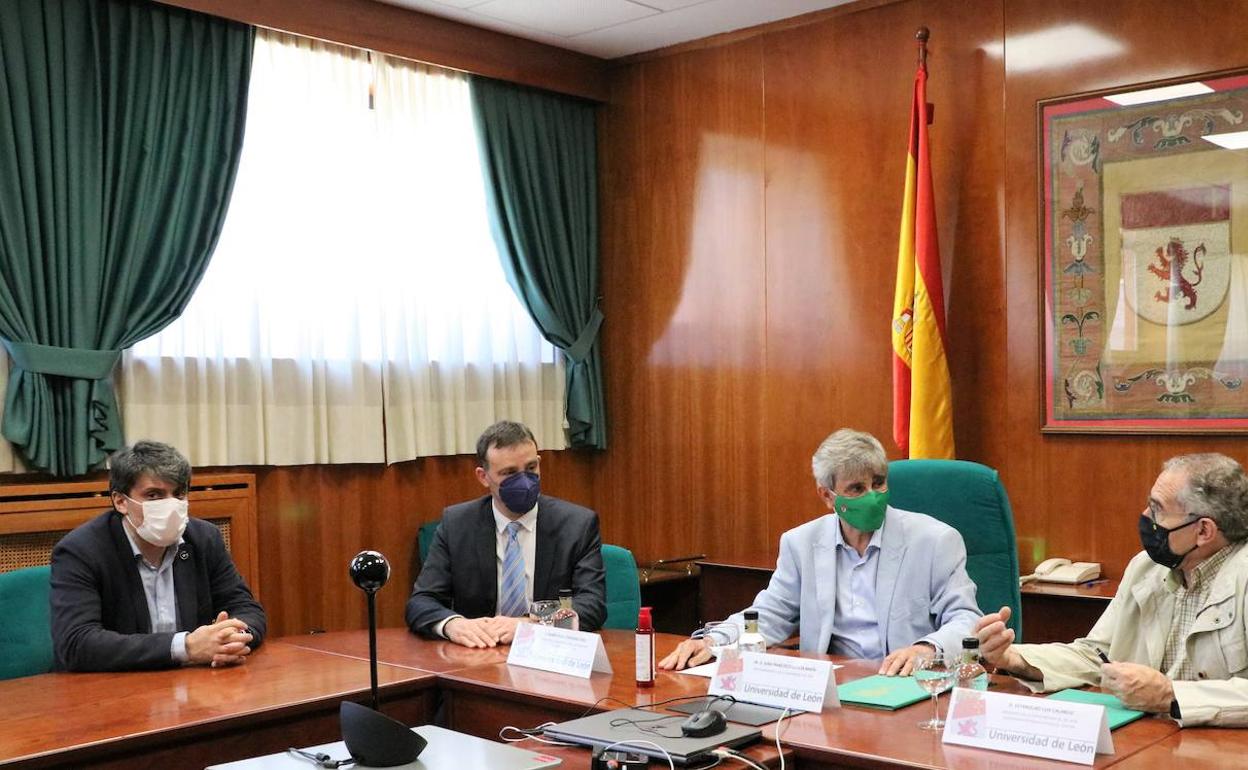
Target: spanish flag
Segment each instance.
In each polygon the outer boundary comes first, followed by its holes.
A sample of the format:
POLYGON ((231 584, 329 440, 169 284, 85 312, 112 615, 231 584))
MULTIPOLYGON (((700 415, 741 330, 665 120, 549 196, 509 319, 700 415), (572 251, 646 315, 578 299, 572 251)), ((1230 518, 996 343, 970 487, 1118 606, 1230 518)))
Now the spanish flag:
POLYGON ((928 128, 930 106, 926 102, 926 67, 920 63, 915 76, 892 327, 894 387, 894 439, 905 457, 953 459, 955 455, 952 425, 952 391, 946 355, 942 279, 934 208, 928 128))

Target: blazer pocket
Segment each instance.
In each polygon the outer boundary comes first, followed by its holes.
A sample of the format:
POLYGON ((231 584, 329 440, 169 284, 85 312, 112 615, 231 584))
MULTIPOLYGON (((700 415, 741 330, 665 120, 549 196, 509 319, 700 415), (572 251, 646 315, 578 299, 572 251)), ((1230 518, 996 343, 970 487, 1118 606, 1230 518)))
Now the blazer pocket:
POLYGON ((1242 627, 1232 626, 1233 633, 1225 634, 1223 638, 1219 638, 1219 644, 1226 661, 1227 671, 1232 675, 1245 671, 1248 667, 1248 642, 1243 634, 1242 627))

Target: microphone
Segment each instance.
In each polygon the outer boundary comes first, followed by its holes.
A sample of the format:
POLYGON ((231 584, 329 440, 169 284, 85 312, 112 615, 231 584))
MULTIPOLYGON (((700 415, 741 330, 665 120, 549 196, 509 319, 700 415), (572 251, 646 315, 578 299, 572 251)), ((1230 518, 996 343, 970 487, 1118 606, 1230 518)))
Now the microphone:
POLYGON ((351 561, 349 567, 349 575, 356 586, 366 593, 369 621, 370 664, 372 707, 374 711, 380 711, 379 704, 376 640, 375 593, 386 584, 390 575, 390 566, 384 555, 376 551, 367 550, 359 553, 351 561))
POLYGON ((379 707, 375 595, 388 581, 390 574, 390 565, 384 556, 377 551, 365 550, 356 555, 350 563, 348 571, 352 580, 367 596, 369 624, 369 642, 372 710, 346 699, 340 704, 340 726, 348 751, 358 764, 376 767, 389 767, 413 762, 425 747, 427 742, 424 738, 401 723, 382 714, 379 707))

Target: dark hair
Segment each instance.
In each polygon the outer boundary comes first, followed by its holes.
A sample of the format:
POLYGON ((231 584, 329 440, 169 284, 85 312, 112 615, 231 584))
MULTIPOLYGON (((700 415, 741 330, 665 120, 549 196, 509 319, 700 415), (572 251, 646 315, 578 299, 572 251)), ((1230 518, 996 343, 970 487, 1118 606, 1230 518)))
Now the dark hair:
POLYGON ((111 492, 119 492, 128 496, 141 475, 147 474, 175 486, 174 495, 181 496, 188 492, 191 473, 190 463, 177 449, 167 444, 153 441, 139 441, 132 446, 124 447, 113 454, 109 462, 110 470, 109 483, 111 492))
POLYGON ((476 458, 478 466, 488 470, 487 452, 491 448, 506 448, 527 442, 537 445, 534 435, 526 426, 521 423, 505 420, 497 422, 485 429, 479 438, 476 445, 476 458))

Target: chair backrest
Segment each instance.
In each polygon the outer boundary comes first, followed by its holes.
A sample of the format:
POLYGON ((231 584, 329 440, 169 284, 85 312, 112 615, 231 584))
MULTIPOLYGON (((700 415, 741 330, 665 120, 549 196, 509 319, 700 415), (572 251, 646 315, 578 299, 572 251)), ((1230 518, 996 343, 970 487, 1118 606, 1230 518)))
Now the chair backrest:
POLYGON ((977 587, 977 602, 984 613, 997 611, 1004 605, 1012 609, 1010 624, 1018 639, 1023 640, 1017 544, 1010 502, 996 470, 974 462, 951 460, 919 460, 891 461, 889 468, 890 504, 896 508, 925 513, 953 527, 961 533, 967 549, 967 572, 977 587))
POLYGON ((418 531, 418 546, 420 562, 422 566, 426 563, 430 548, 437 530, 440 525, 440 521, 432 521, 421 525, 418 531))
POLYGON ((603 627, 613 629, 624 629, 631 630, 636 628, 641 604, 640 591, 636 562, 631 552, 627 549, 616 545, 605 544, 600 547, 604 566, 606 585, 605 589, 607 614, 603 627))
POLYGON ((50 566, 40 566, 0 573, 0 640, 0 680, 16 678, 49 672, 53 666, 53 649, 50 631, 50 566))

